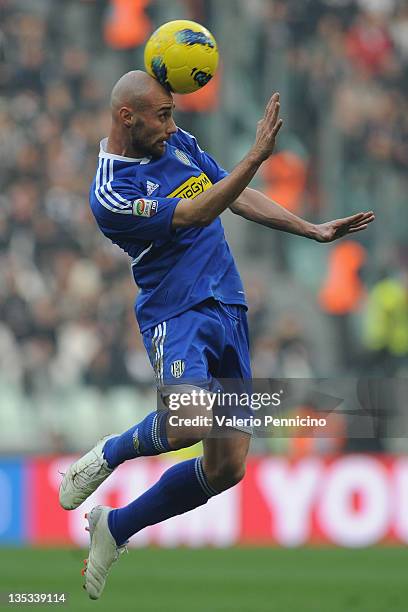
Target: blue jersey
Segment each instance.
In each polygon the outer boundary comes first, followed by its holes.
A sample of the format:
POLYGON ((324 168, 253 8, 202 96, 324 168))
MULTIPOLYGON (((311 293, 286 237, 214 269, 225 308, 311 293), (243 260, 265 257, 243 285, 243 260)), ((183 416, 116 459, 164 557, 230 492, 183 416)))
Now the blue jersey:
POLYGON ((193 136, 179 128, 167 143, 165 155, 157 159, 146 158, 136 159, 107 153, 105 149, 107 139, 101 142, 98 169, 90 191, 90 205, 100 229, 110 240, 124 250, 133 260, 131 265, 134 279, 140 290, 136 303, 136 316, 142 332, 187 310, 210 297, 227 304, 237 304, 246 305, 242 283, 224 234, 221 221, 218 217, 209 226, 172 229, 172 219, 175 208, 181 198, 192 199, 226 176, 226 172, 207 154, 201 150, 193 136))

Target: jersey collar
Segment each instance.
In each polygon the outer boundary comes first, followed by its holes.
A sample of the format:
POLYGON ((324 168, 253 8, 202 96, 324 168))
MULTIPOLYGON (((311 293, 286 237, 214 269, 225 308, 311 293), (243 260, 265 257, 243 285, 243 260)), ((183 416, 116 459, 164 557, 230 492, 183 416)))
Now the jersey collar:
POLYGON ((151 157, 137 158, 132 158, 113 154, 106 152, 106 147, 108 139, 107 137, 100 141, 100 147, 99 158, 106 159, 111 159, 120 161, 125 162, 129 162, 142 164, 146 164, 151 161, 151 157))

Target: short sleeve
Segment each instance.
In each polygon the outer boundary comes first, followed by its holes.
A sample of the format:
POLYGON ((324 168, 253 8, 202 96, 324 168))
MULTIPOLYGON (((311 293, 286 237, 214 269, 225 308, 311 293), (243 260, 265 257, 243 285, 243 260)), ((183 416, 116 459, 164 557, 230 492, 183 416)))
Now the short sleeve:
POLYGON ((211 155, 201 149, 195 137, 190 133, 178 128, 177 136, 182 143, 195 160, 197 164, 206 174, 214 185, 216 183, 228 176, 228 172, 217 163, 211 155))
POLYGON ((138 196, 136 188, 132 193, 129 187, 112 183, 108 191, 104 190, 95 190, 91 196, 91 206, 101 231, 112 240, 116 241, 121 240, 131 241, 135 240, 152 241, 166 239, 172 235, 172 222, 174 211, 181 198, 148 198, 142 195, 138 196))

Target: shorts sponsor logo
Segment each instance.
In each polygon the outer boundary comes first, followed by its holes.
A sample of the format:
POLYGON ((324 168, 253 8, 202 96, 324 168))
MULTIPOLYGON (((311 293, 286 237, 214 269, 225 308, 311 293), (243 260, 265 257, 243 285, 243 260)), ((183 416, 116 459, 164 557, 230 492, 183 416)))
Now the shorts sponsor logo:
POLYGON ((173 377, 175 378, 179 378, 183 375, 185 368, 185 361, 183 360, 175 360, 171 365, 171 372, 173 377))
POLYGON ((137 216, 150 217, 156 214, 158 207, 158 200, 138 199, 133 202, 133 214, 137 216))
POLYGON ((139 445, 140 447, 139 438, 139 433, 137 428, 133 435, 133 446, 135 451, 139 451, 139 445))
POLYGON ((191 165, 191 163, 189 157, 182 151, 178 149, 176 149, 175 152, 176 157, 183 163, 186 165, 191 165))
POLYGON ((205 173, 201 173, 198 177, 192 176, 186 181, 181 185, 174 190, 168 197, 172 197, 189 199, 193 199, 211 187, 212 183, 208 177, 205 173))

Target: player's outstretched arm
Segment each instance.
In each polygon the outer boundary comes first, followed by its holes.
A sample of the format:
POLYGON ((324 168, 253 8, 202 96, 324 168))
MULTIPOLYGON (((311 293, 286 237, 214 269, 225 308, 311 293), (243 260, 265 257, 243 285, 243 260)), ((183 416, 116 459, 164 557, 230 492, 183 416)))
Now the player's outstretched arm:
POLYGON ((361 212, 346 218, 331 221, 321 224, 313 224, 295 215, 276 203, 260 192, 247 187, 230 207, 234 213, 244 218, 265 226, 316 240, 322 243, 330 242, 349 234, 364 230, 375 218, 373 211, 361 212))
POLYGON ((269 101, 263 117, 258 123, 257 132, 255 142, 250 151, 229 175, 193 200, 184 199, 177 204, 173 217, 173 227, 204 226, 208 225, 236 200, 252 179, 262 163, 270 156, 274 149, 276 137, 282 125, 282 121, 279 117, 280 104, 279 99, 279 94, 275 92, 269 101))

